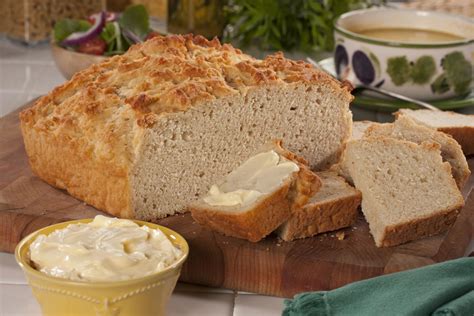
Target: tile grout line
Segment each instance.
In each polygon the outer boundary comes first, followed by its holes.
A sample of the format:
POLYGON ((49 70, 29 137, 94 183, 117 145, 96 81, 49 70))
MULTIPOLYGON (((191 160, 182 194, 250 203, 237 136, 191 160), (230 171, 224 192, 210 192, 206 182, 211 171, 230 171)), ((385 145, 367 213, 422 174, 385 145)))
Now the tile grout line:
POLYGON ((238 291, 235 291, 234 289, 233 293, 234 293, 233 297, 232 308, 232 314, 230 315, 235 316, 236 298, 237 300, 238 291))
POLYGON ((40 61, 28 60, 24 61, 16 60, 0 59, 0 65, 31 65, 50 66, 55 66, 55 64, 54 62, 46 61, 40 61))
POLYGON ((18 283, 4 282, 0 282, 0 288, 3 285, 16 285, 29 286, 29 284, 27 283, 18 283))

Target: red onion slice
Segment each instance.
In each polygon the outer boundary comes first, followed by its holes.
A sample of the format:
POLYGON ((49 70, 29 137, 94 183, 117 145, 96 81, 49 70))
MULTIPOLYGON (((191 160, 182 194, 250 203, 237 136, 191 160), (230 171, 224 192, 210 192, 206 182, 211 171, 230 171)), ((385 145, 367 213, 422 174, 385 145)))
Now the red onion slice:
POLYGON ((140 43, 144 41, 134 33, 131 31, 127 29, 122 29, 123 35, 131 41, 133 42, 131 43, 140 43))
POLYGON ((119 15, 117 14, 119 13, 113 12, 107 12, 106 15, 106 22, 113 22, 117 20, 119 15))
POLYGON ((106 18, 106 12, 103 12, 92 15, 91 17, 94 21, 94 23, 88 31, 82 32, 75 32, 69 35, 66 39, 60 43, 67 46, 72 46, 79 45, 90 40, 94 38, 100 34, 105 24, 106 18))

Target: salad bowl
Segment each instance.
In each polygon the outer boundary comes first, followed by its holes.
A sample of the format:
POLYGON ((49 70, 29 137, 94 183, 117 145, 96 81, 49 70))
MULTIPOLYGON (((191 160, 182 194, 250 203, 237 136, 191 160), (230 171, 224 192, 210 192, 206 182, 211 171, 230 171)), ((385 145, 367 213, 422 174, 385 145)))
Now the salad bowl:
POLYGON ((51 48, 53 57, 58 68, 66 79, 70 79, 75 73, 88 67, 93 64, 100 63, 110 56, 119 55, 125 53, 130 46, 144 41, 160 34, 151 29, 149 23, 149 17, 146 8, 142 5, 134 5, 127 7, 123 13, 107 12, 103 11, 92 15, 83 19, 66 19, 60 20, 55 24, 52 36, 51 48))
POLYGON ((53 42, 52 41, 51 47, 53 58, 57 67, 63 76, 68 80, 72 77, 75 73, 87 68, 93 64, 99 63, 107 59, 107 56, 87 54, 69 50, 60 46, 53 42))

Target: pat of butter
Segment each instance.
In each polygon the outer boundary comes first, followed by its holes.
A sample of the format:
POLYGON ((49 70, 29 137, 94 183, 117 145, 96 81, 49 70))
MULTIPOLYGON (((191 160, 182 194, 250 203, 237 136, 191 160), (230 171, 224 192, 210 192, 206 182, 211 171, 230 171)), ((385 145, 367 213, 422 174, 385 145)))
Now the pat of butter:
POLYGON ((162 231, 158 229, 152 229, 146 226, 140 226, 129 220, 110 218, 98 215, 89 224, 72 224, 63 229, 57 230, 48 235, 39 235, 30 246, 30 259, 38 270, 52 276, 78 281, 117 281, 143 277, 163 270, 178 260, 182 255, 182 251, 176 248, 162 231))
POLYGON ((207 195, 202 199, 207 203, 214 206, 229 206, 240 205, 245 206, 251 204, 263 195, 274 191, 289 175, 300 170, 297 164, 282 157, 272 150, 271 151, 260 153, 250 158, 227 176, 224 183, 219 186, 213 185, 207 195))

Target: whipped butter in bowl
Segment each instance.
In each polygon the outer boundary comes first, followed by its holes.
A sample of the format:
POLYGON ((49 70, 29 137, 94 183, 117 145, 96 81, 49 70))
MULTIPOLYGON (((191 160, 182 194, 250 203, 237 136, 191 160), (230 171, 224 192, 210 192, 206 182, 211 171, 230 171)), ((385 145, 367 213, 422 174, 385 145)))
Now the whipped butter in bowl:
POLYGON ((176 232, 158 225, 140 221, 111 218, 99 215, 92 219, 80 220, 62 223, 46 227, 25 237, 16 248, 15 255, 26 276, 44 315, 160 315, 164 314, 166 304, 176 284, 180 271, 189 251, 186 241, 176 232))
POLYGON ((146 226, 140 226, 131 220, 112 218, 99 215, 90 223, 85 223, 72 224, 60 230, 56 230, 47 236, 43 235, 38 236, 30 246, 30 258, 37 270, 52 276, 78 281, 119 281, 142 277, 164 270, 179 259, 182 255, 182 251, 175 247, 160 229, 153 229, 146 226))

